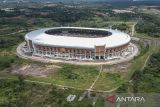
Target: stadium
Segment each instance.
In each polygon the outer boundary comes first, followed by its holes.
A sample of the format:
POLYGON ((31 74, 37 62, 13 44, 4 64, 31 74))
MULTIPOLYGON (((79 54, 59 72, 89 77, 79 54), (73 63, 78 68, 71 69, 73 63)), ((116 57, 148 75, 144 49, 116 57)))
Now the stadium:
POLYGON ((22 49, 24 53, 30 55, 40 57, 44 57, 56 59, 75 60, 109 60, 116 59, 127 56, 131 54, 132 54, 133 48, 130 44, 131 39, 129 35, 120 31, 116 30, 109 29, 95 28, 74 27, 55 27, 53 28, 49 28, 41 29, 30 32, 25 35, 25 44, 22 49))

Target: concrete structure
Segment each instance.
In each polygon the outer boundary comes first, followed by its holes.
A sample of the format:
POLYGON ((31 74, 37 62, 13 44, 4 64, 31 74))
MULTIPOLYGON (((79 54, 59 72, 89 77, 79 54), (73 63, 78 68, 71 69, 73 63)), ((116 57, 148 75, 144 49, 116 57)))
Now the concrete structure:
POLYGON ((24 53, 34 55, 32 56, 44 57, 55 58, 71 60, 106 60, 117 59, 121 57, 124 57, 132 53, 133 49, 134 50, 130 43, 131 38, 128 34, 121 32, 117 30, 105 29, 93 28, 73 27, 57 27, 53 28, 49 28, 37 30, 31 32, 25 35, 25 39, 26 43, 22 50, 23 50, 24 53))
POLYGON ((67 102, 71 102, 75 100, 74 99, 76 98, 76 95, 69 95, 67 98, 67 102))

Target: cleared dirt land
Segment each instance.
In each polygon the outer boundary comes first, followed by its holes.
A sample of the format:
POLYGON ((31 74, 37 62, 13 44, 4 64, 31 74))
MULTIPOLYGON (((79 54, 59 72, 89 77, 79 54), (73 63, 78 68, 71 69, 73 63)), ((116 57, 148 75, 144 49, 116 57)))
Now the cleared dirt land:
POLYGON ((47 77, 50 75, 52 75, 56 72, 58 68, 61 68, 58 66, 54 65, 42 66, 38 65, 34 64, 36 65, 32 65, 26 64, 28 65, 12 65, 11 69, 10 70, 11 73, 15 74, 19 74, 27 76, 27 75, 32 76, 47 77))

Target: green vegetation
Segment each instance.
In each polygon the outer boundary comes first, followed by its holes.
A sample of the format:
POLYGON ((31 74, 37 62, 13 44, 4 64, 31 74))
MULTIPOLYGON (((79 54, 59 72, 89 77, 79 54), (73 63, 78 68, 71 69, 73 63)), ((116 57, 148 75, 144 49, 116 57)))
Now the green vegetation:
MULTIPOLYGON (((131 78, 133 86, 131 87, 129 82, 128 84, 128 82, 123 84, 117 91, 118 92, 123 92, 121 93, 128 92, 128 87, 130 87, 132 88, 133 92, 138 93, 155 93, 160 91, 160 89, 159 85, 158 85, 160 81, 159 76, 159 70, 160 72, 159 67, 160 59, 159 55, 160 57, 160 52, 158 51, 158 54, 157 51, 158 49, 159 51, 159 48, 156 48, 156 51, 153 51, 156 53, 153 53, 149 59, 148 63, 147 64, 142 71, 142 69, 134 69, 134 72, 131 78)), ((153 49, 152 52, 154 49, 153 47, 153 49)), ((146 59, 147 61, 147 58, 146 59)))
MULTIPOLYGON (((120 67, 115 68, 107 65, 103 65, 103 71, 92 89, 96 90, 100 90, 105 91, 114 89, 120 87, 116 92, 128 92, 128 87, 131 87, 130 83, 127 82, 131 79, 133 80, 133 92, 160 92, 159 85, 159 72, 160 70, 158 66, 160 61, 160 54, 153 54, 150 58, 149 62, 143 71, 144 64, 152 53, 156 52, 159 45, 155 44, 158 47, 152 46, 154 45, 154 37, 159 37, 160 35, 159 23, 160 17, 155 15, 141 13, 135 9, 133 13, 117 13, 113 11, 114 7, 110 5, 106 4, 71 4, 54 4, 50 6, 42 4, 36 3, 27 3, 19 5, 15 4, 0 4, 1 9, 0 10, 0 79, 0 84, 0 106, 5 107, 43 107, 47 106, 56 107, 91 107, 92 102, 90 98, 85 97, 82 102, 79 102, 78 99, 83 92, 78 90, 88 89, 94 81, 97 76, 99 72, 99 66, 82 66, 78 65, 56 64, 59 68, 54 71, 46 77, 30 76, 23 76, 15 74, 10 73, 11 65, 30 65, 35 64, 41 66, 52 65, 48 64, 26 60, 19 58, 15 55, 17 45, 23 41, 24 41, 24 35, 28 32, 39 28, 61 26, 77 26, 88 27, 111 28, 121 30, 128 33, 131 33, 133 25, 137 22, 136 28, 136 32, 135 37, 146 38, 152 41, 150 45, 144 41, 136 43, 140 48, 141 52, 140 52, 139 56, 135 57, 134 60, 128 62, 126 69, 120 69, 120 67), (69 94, 73 94, 77 95, 76 100, 70 103, 66 102, 66 99, 69 94), (43 85, 48 83, 51 84, 62 85, 72 87, 77 89, 66 89, 60 88, 50 85, 43 85), (6 11, 1 8, 13 8, 13 11, 6 11), (38 82, 36 84, 30 81, 38 82), (43 84, 37 84, 41 82, 43 84), (113 70, 109 68, 114 68, 113 70)), ((95 107, 104 107, 104 99, 100 97, 96 103, 95 107)), ((91 93, 91 97, 95 97, 96 93, 91 93)))
POLYGON ((116 29, 124 31, 129 31, 129 26, 127 24, 123 23, 122 24, 114 25, 113 24, 112 29, 116 29))
POLYGON ((159 21, 160 17, 156 15, 147 14, 143 14, 142 15, 141 14, 142 20, 138 22, 137 26, 136 24, 136 29, 137 33, 144 33, 148 35, 148 36, 155 37, 160 37, 160 30, 159 25, 160 27, 160 22, 159 21))
MULTIPOLYGON (((133 85, 132 89, 133 87, 133 92, 138 93, 158 93, 160 90, 159 83, 160 85, 160 80, 159 76, 160 74, 159 70, 160 71, 159 67, 160 59, 160 53, 156 53, 151 56, 149 61, 146 67, 145 67, 143 71, 135 71, 133 75, 132 76, 133 85)), ((130 87, 129 83, 126 83, 122 85, 117 91, 118 92, 127 92, 128 87, 130 87)))
POLYGON ((1 34, 4 36, 0 36, 0 49, 6 49, 12 46, 17 45, 17 43, 22 42, 20 41, 24 40, 22 35, 18 34, 17 36, 17 34, 10 36, 5 36, 5 34, 1 34))
POLYGON ((28 77, 27 79, 31 80, 35 80, 45 82, 61 85, 63 85, 77 88, 81 89, 85 89, 89 88, 89 87, 95 79, 98 74, 98 68, 93 66, 87 66, 71 65, 62 65, 60 69, 59 69, 48 77, 48 78, 32 77, 28 77))
POLYGON ((140 92, 145 93, 143 92, 150 93, 156 93, 160 92, 160 86, 159 88, 160 80, 160 67, 159 69, 160 61, 160 53, 156 53, 158 54, 153 54, 150 58, 149 62, 142 72, 138 71, 134 73, 133 77, 134 83, 134 91, 137 92, 142 93, 140 92))
MULTIPOLYGON (((23 78, 20 76, 18 80, 0 80, 1 84, 0 85, 0 106, 3 107, 25 107, 42 107, 46 106, 59 107, 91 107, 91 102, 88 98, 84 98, 84 100, 80 102, 79 103, 78 99, 83 91, 81 91, 70 89, 63 89, 54 87, 54 86, 31 83, 29 83, 25 82, 23 78), (76 94, 76 97, 75 101, 70 103, 66 101, 67 96, 71 94, 76 94)), ((100 104, 102 103, 101 101, 100 104)))
POLYGON ((108 73, 102 72, 100 76, 100 77, 96 83, 94 87, 95 90, 101 90, 101 91, 105 90, 109 90, 117 88, 120 84, 122 84, 124 80, 123 73, 108 73))
MULTIPOLYGON (((153 47, 149 47, 145 42, 142 42, 137 44, 140 48, 141 51, 140 51, 139 55, 134 58, 135 59, 128 62, 129 64, 127 68, 128 69, 121 70, 119 67, 117 68, 108 65, 104 65, 103 68, 104 68, 103 71, 105 71, 101 73, 100 77, 96 83, 94 87, 95 90, 108 90, 115 89, 119 87, 125 83, 129 81, 135 71, 136 70, 140 70, 142 69, 147 58, 152 52, 153 47), (105 69, 106 67, 106 71, 105 69)), ((123 64, 122 65, 123 67, 123 64)))

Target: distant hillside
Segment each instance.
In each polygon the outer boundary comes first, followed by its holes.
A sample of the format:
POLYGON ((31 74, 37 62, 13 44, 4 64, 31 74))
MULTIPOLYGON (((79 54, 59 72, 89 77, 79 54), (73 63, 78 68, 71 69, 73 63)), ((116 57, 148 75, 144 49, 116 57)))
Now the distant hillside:
POLYGON ((4 3, 19 2, 32 2, 47 3, 56 3, 60 2, 64 3, 62 2, 67 3, 71 3, 86 2, 98 2, 111 3, 113 5, 121 5, 119 6, 123 5, 121 6, 125 5, 123 6, 130 5, 128 6, 133 5, 160 5, 160 0, 0 0, 1 4, 2 2, 4 3))
POLYGON ((137 0, 129 1, 125 0, 127 1, 114 1, 110 2, 111 5, 119 7, 133 6, 147 5, 149 6, 152 5, 160 6, 160 0, 137 0))
POLYGON ((102 2, 132 2, 132 1, 136 2, 141 1, 146 1, 151 2, 160 1, 158 0, 0 0, 0 2, 74 2, 72 1, 77 2, 99 2, 97 1, 102 2))

